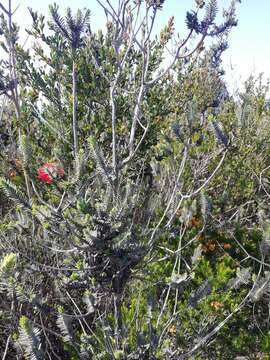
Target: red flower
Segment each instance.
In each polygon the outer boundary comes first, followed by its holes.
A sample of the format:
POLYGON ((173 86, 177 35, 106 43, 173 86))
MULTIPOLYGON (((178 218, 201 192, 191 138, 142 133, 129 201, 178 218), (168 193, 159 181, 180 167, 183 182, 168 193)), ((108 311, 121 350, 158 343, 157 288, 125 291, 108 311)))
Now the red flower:
POLYGON ((52 184, 55 180, 60 179, 64 177, 65 173, 64 169, 58 166, 57 164, 53 163, 45 163, 42 167, 38 169, 38 179, 43 182, 50 184, 52 184))

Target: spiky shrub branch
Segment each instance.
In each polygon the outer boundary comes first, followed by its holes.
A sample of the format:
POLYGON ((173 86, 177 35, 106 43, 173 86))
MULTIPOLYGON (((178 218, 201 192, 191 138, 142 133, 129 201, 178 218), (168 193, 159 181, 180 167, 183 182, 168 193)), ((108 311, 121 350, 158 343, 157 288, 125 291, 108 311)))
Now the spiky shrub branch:
POLYGON ((74 156, 75 158, 78 154, 79 147, 78 142, 78 129, 77 109, 78 105, 77 86, 78 77, 77 70, 77 55, 78 50, 82 45, 82 37, 84 33, 87 29, 89 25, 90 17, 90 11, 88 10, 83 13, 81 10, 78 10, 76 16, 73 16, 70 8, 67 9, 65 19, 59 13, 58 7, 55 5, 50 7, 50 12, 52 20, 50 24, 51 28, 55 30, 60 32, 69 45, 71 50, 72 64, 72 101, 73 105, 72 126, 73 135, 74 151, 74 156))
POLYGON ((8 7, 3 6, 0 2, 0 7, 2 11, 1 22, 1 33, 5 35, 6 44, 3 44, 3 49, 8 55, 8 60, 7 65, 8 71, 8 75, 4 75, 4 81, 3 86, 2 90, 4 94, 11 98, 15 106, 17 122, 17 126, 20 127, 20 101, 19 94, 18 81, 16 67, 16 52, 15 48, 17 44, 18 38, 18 28, 13 22, 14 9, 12 7, 12 1, 10 0, 8 2, 8 7))
POLYGON ((30 320, 26 317, 22 317, 20 320, 20 335, 18 341, 22 347, 26 355, 31 359, 36 360, 40 360, 44 359, 44 354, 42 350, 42 346, 40 338, 40 330, 36 328, 33 327, 30 320))
MULTIPOLYGON (((216 36, 229 31, 232 27, 236 25, 235 14, 235 1, 232 2, 229 10, 226 14, 225 24, 217 25, 215 20, 217 13, 217 1, 211 1, 206 5, 204 20, 198 21, 198 12, 187 13, 187 26, 190 31, 189 35, 183 40, 177 43, 171 62, 165 69, 161 69, 161 61, 155 63, 156 50, 160 52, 160 60, 164 53, 166 45, 172 37, 174 25, 173 18, 169 21, 168 25, 161 34, 161 38, 159 42, 152 39, 152 32, 158 13, 164 2, 146 1, 138 1, 134 7, 132 7, 131 1, 121 1, 118 10, 104 5, 102 1, 97 1, 103 8, 111 24, 113 48, 116 64, 113 74, 105 74, 101 67, 100 72, 105 75, 110 84, 110 94, 112 121, 112 167, 116 177, 119 170, 128 164, 134 157, 139 150, 145 140, 151 123, 151 119, 146 119, 142 122, 142 114, 144 107, 145 98, 152 88, 169 73, 180 59, 187 60, 198 50, 206 38, 216 36), (129 140, 126 145, 128 152, 128 156, 124 157, 120 155, 116 131, 117 121, 117 103, 116 105, 117 94, 121 94, 121 89, 120 80, 128 67, 129 67, 130 53, 137 50, 140 59, 138 79, 134 79, 136 84, 132 114, 131 126, 129 130, 129 140), (191 51, 185 51, 193 34, 202 36, 191 51), (142 131, 142 136, 137 135, 138 126, 142 131)), ((97 59, 94 58, 96 66, 100 68, 97 59)))

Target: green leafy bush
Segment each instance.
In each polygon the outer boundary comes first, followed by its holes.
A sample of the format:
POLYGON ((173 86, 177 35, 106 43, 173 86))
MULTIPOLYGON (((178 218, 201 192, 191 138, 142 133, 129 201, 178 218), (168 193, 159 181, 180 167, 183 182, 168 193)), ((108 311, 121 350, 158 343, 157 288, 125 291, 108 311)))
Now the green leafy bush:
POLYGON ((224 82, 220 56, 226 50, 228 32, 236 25, 235 14, 236 1, 232 1, 222 24, 216 23, 217 1, 196 2, 197 11, 187 13, 186 21, 190 34, 184 42, 178 42, 172 62, 167 68, 164 62, 165 51, 174 34, 174 20, 170 19, 158 37, 152 34, 155 19, 165 1, 121 2, 119 10, 104 7, 109 20, 104 32, 93 32, 89 23, 89 11, 78 11, 74 17, 68 8, 65 18, 60 15, 57 6, 50 7, 51 19, 48 33, 44 16, 30 9, 33 24, 28 34, 39 41, 29 50, 19 44, 18 27, 9 23, 12 12, 4 8, 1 23, 2 46, 10 56, 1 64, 0 83, 2 96, 0 186, 1 215, 0 226, 0 279, 1 309, 0 346, 4 358, 55 359, 188 359, 235 359, 240 356, 267 357, 269 352, 269 192, 269 112, 268 87, 259 79, 250 78, 238 99, 230 97, 224 82), (215 41, 209 48, 204 43, 207 36, 215 41), (198 43, 192 48, 189 40, 193 34, 198 43), (205 7, 205 17, 199 17, 205 7))

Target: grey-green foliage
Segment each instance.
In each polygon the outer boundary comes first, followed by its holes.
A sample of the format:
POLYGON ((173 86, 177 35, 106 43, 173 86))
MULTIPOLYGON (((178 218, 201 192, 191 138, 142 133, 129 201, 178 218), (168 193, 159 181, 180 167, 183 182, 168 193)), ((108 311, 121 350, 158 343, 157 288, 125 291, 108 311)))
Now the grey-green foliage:
POLYGON ((203 218, 205 223, 207 222, 208 217, 210 214, 212 208, 212 204, 210 199, 208 195, 203 191, 201 193, 201 210, 203 218))
POLYGON ((74 51, 80 46, 81 42, 81 38, 82 34, 86 31, 89 25, 90 19, 90 10, 86 10, 84 13, 82 10, 78 10, 75 16, 72 15, 70 8, 67 8, 65 17, 62 17, 59 13, 59 7, 55 4, 49 7, 52 20, 49 24, 52 29, 57 32, 60 32, 64 38, 68 41, 74 51))
POLYGON ((112 170, 108 164, 106 159, 101 148, 99 146, 95 138, 96 137, 91 136, 88 140, 88 142, 90 149, 92 157, 94 160, 98 171, 102 177, 102 179, 104 183, 108 183, 112 188, 113 186, 113 175, 111 170, 112 170))
POLYGON ((261 297, 265 297, 269 298, 270 296, 270 276, 269 272, 265 272, 265 275, 256 280, 250 295, 250 298, 252 302, 257 302, 263 298, 261 297))
POLYGON ((32 149, 30 141, 28 137, 24 135, 22 135, 20 139, 20 146, 19 148, 22 160, 22 165, 25 171, 28 170, 29 167, 32 162, 32 149))
POLYGON ((2 191, 7 198, 11 200, 17 205, 25 210, 30 210, 31 206, 28 201, 26 197, 22 192, 22 191, 17 188, 15 184, 11 183, 10 181, 3 178, 0 178, 0 191, 2 191))
POLYGON ((73 343, 74 341, 74 332, 72 326, 72 320, 71 316, 68 316, 64 314, 60 313, 59 314, 56 323, 61 332, 61 333, 63 336, 63 340, 68 343, 73 343))
POLYGON ((229 145, 229 140, 222 127, 222 124, 218 121, 212 121, 212 124, 211 122, 213 132, 218 142, 222 145, 226 147, 229 145))
POLYGON ((19 337, 18 342, 22 347, 29 360, 44 360, 44 353, 42 349, 41 336, 40 338, 41 333, 40 329, 34 327, 31 321, 25 317, 20 318, 20 324, 19 337))
POLYGON ((229 280, 228 284, 228 288, 237 289, 241 286, 243 285, 247 285, 250 281, 251 275, 251 269, 249 268, 238 268, 236 272, 236 277, 229 280))

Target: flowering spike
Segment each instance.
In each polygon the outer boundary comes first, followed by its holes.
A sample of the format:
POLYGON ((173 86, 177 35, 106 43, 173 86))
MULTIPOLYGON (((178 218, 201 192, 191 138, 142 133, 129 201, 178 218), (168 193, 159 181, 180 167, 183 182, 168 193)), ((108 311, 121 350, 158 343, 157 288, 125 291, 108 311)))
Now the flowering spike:
POLYGON ((55 181, 64 177, 65 173, 64 169, 58 166, 57 164, 53 163, 45 163, 42 167, 38 169, 38 179, 43 182, 50 184, 51 184, 55 181))

